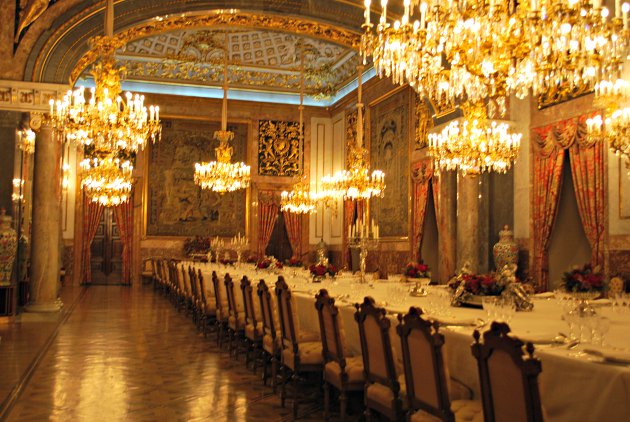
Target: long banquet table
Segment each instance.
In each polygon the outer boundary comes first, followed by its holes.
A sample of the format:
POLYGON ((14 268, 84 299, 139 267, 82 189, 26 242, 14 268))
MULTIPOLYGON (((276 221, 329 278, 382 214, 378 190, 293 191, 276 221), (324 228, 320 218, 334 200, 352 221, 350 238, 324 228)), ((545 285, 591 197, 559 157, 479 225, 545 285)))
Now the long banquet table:
MULTIPOLYGON (((554 298, 534 299, 534 310, 530 312, 517 312, 510 323, 514 336, 534 342, 536 347, 535 355, 541 360, 543 371, 539 379, 542 402, 548 421, 630 421, 630 364, 614 364, 584 353, 582 344, 569 350, 565 345, 547 344, 561 332, 568 333, 568 325, 561 319, 562 309, 561 303, 554 298)), ((395 333, 396 315, 405 312, 411 306, 426 308, 428 297, 401 296, 395 305, 391 303, 396 281, 374 280, 368 284, 359 284, 357 277, 339 277, 334 281, 313 284, 307 271, 286 268, 275 273, 253 269, 251 265, 227 266, 211 264, 187 263, 201 269, 205 279, 209 280, 213 270, 222 278, 227 272, 236 282, 246 275, 254 284, 263 278, 271 289, 279 274, 283 275, 294 294, 300 329, 319 332, 319 325, 314 304, 314 294, 325 287, 336 300, 345 330, 347 347, 354 354, 361 354, 358 328, 354 319, 355 303, 361 302, 364 296, 369 295, 388 310, 392 319, 392 348, 400 364, 400 341, 395 333)), ((441 330, 446 338, 445 359, 451 377, 460 381, 469 387, 478 399, 480 394, 476 362, 471 353, 472 334, 476 326, 464 322, 486 320, 486 314, 482 309, 462 308, 449 308, 447 317, 441 317, 448 322, 441 330)), ((608 308, 599 308, 600 312, 611 320, 610 329, 606 337, 609 347, 630 351, 630 314, 615 314, 608 308)), ((242 307, 242 295, 237 293, 238 306, 242 307)))

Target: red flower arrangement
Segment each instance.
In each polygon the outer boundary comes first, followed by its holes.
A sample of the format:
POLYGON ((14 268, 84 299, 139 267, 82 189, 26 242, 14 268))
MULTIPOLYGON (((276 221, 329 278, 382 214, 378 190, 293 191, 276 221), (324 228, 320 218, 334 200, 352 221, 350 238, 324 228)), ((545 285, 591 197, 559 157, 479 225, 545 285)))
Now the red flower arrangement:
POLYGON ((431 274, 429 268, 429 266, 423 263, 415 263, 411 262, 406 265, 404 272, 404 275, 410 278, 430 278, 431 274))
POLYGON ((257 262, 256 267, 260 269, 266 269, 272 267, 278 268, 279 269, 283 268, 283 264, 281 262, 277 261, 275 257, 269 257, 265 256, 265 257, 257 262))
POLYGON ((332 264, 325 265, 319 264, 316 265, 314 264, 309 267, 309 271, 310 271, 312 275, 321 277, 326 275, 327 274, 331 276, 335 276, 339 270, 332 264))
POLYGON ((298 258, 292 257, 286 262, 287 266, 292 267, 302 267, 303 264, 302 263, 298 258))
POLYGON ((490 274, 475 275, 471 274, 462 274, 452 280, 449 284, 450 287, 455 290, 463 283, 464 287, 464 290, 474 295, 483 296, 499 296, 505 288, 505 284, 499 282, 495 279, 495 275, 492 273, 490 274))
POLYGON ((593 268, 590 263, 581 267, 575 267, 569 272, 565 272, 563 276, 563 285, 567 292, 583 292, 602 291, 604 288, 604 281, 603 276, 599 271, 598 267, 593 268))

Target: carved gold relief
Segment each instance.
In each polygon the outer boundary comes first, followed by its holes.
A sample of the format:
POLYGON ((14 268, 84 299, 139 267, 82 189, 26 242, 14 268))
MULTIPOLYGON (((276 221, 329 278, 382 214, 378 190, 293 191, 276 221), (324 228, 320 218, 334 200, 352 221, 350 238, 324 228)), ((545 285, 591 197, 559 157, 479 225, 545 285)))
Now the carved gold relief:
POLYGON ((427 140, 428 131, 432 128, 434 124, 431 112, 422 97, 416 94, 415 121, 415 149, 420 149, 427 146, 427 140))
POLYGON ((258 158, 260 175, 283 176, 293 176, 300 175, 302 171, 302 145, 300 141, 300 132, 299 123, 295 122, 261 120, 259 124, 258 158))
MULTIPOLYGON (((312 37, 322 39, 357 50, 360 42, 360 35, 345 29, 322 23, 294 17, 269 15, 262 15, 240 12, 233 13, 220 13, 209 15, 178 16, 170 18, 158 19, 128 29, 113 36, 124 43, 137 39, 160 33, 183 29, 189 29, 203 27, 220 27, 263 28, 271 30, 301 34, 312 37)), ((90 50, 78 61, 70 76, 71 83, 77 80, 86 67, 97 59, 99 55, 94 51, 90 50)))
POLYGON ((559 104, 589 93, 592 92, 592 88, 585 86, 571 90, 561 85, 547 91, 538 96, 538 109, 542 109, 548 107, 559 104))

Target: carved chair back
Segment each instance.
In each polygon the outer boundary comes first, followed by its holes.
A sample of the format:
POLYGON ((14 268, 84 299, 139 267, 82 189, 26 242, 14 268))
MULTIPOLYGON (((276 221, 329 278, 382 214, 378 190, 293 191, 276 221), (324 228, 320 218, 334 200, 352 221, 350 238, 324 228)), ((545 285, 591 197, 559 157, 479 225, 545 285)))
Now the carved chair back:
POLYGON ((277 328, 274 321, 273 310, 274 312, 272 301, 273 299, 270 291, 264 280, 261 279, 257 287, 257 291, 260 303, 261 313, 261 317, 263 325, 263 331, 265 335, 269 335, 275 342, 277 328))
POLYGON ((365 373, 367 382, 372 383, 376 382, 388 386, 393 392, 396 397, 401 389, 397 379, 390 339, 390 332, 391 322, 387 316, 384 308, 375 307, 374 299, 370 297, 365 297, 363 303, 355 305, 357 310, 355 314, 355 319, 358 323, 362 353, 365 373))
POLYGON ((291 296, 291 292, 283 277, 279 276, 276 285, 277 308, 281 331, 283 347, 292 347, 293 353, 298 354, 298 341, 296 323, 294 316, 294 310, 291 296))
POLYGON ((481 334, 476 329, 473 336, 475 341, 471 347, 472 353, 477 360, 481 387, 484 417, 487 422, 502 421, 507 420, 517 422, 538 422, 543 420, 538 381, 538 376, 542 370, 540 361, 533 356, 534 348, 533 344, 528 342, 525 348, 522 341, 514 337, 509 336, 510 328, 506 323, 493 322, 489 330, 483 333, 483 344, 480 340, 481 334))
POLYGON ((320 332, 322 343, 323 355, 325 362, 335 361, 339 364, 343 371, 346 365, 344 353, 344 346, 341 334, 339 319, 340 318, 338 309, 335 305, 335 301, 324 288, 316 296, 315 306, 317 310, 320 328, 320 332))
POLYGON ((402 352, 407 396, 409 405, 414 410, 421 409, 445 421, 454 421, 455 418, 451 408, 442 350, 444 343, 444 337, 439 331, 439 326, 437 322, 427 320, 421 317, 422 309, 411 307, 407 314, 398 316, 399 324, 397 328, 397 332, 401 339, 402 352))

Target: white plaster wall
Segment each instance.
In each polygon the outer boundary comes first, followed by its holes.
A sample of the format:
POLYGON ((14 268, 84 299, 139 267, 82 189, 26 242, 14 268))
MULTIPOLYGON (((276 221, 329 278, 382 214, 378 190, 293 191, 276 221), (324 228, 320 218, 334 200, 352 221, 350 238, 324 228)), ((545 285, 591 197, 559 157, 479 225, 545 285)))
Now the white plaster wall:
POLYGON ((608 192, 609 214, 609 235, 625 235, 630 234, 630 214, 627 213, 630 211, 630 178, 622 161, 611 152, 609 150, 608 155, 608 192), (621 207, 627 212, 624 212, 625 218, 622 218, 621 207))
MULTIPOLYGON (((343 111, 332 118, 311 118, 310 182, 312 191, 320 192, 321 188, 319 182, 323 176, 343 169, 345 165, 345 152, 344 145, 345 141, 344 114, 343 111)), ((333 204, 334 209, 325 207, 320 202, 315 213, 309 217, 309 244, 317 244, 321 238, 329 245, 341 245, 343 238, 342 228, 343 218, 343 204, 341 200, 333 204)))

